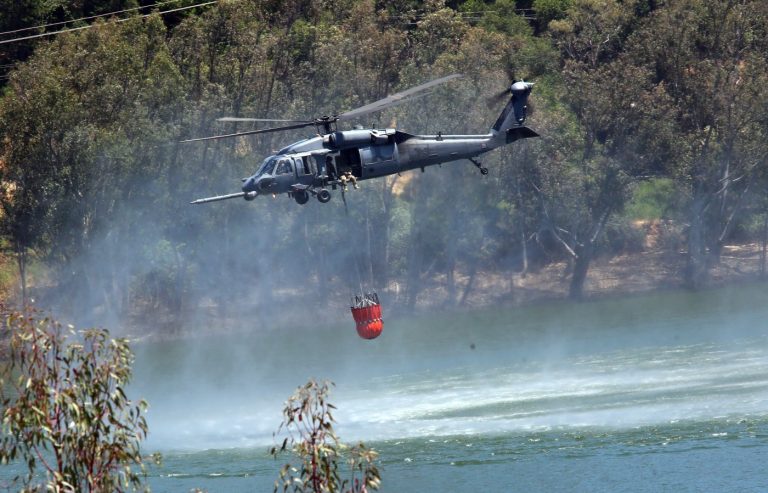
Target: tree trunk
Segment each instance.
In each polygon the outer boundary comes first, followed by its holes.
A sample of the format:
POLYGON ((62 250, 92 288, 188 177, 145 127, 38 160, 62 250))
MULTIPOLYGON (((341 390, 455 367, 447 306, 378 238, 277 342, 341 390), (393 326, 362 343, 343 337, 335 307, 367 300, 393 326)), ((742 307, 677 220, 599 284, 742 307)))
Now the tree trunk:
POLYGON ((521 240, 522 256, 521 278, 525 278, 528 272, 529 268, 527 244, 526 238, 525 217, 522 211, 523 209, 523 198, 521 180, 519 173, 516 179, 516 188, 517 202, 516 206, 517 212, 517 223, 519 227, 520 239, 521 240))
POLYGON ((573 262, 573 270, 569 290, 569 298, 576 301, 581 301, 583 298, 583 290, 590 264, 594 254, 594 242, 588 241, 582 246, 578 246, 574 249, 577 255, 573 262))
POLYGON ((447 291, 446 306, 453 306, 456 302, 456 289, 455 274, 457 262, 458 251, 458 244, 454 232, 460 231, 460 223, 458 214, 452 214, 450 221, 450 226, 448 229, 448 234, 445 239, 446 249, 446 285, 447 291))
POLYGON ((455 273, 456 265, 455 256, 448 259, 448 264, 446 268, 446 276, 447 292, 446 305, 451 306, 455 304, 456 300, 456 292, 455 273))
POLYGON ((411 236, 410 247, 410 251, 408 259, 407 284, 407 289, 406 306, 408 310, 414 310, 418 294, 422 289, 421 275, 422 263, 423 259, 420 253, 421 247, 421 234, 417 231, 411 236))
POLYGON ((702 197, 696 197, 694 201, 691 220, 688 235, 688 249, 686 266, 684 274, 685 285, 691 289, 699 289, 706 283, 708 272, 708 268, 704 240, 703 225, 704 203, 702 197))

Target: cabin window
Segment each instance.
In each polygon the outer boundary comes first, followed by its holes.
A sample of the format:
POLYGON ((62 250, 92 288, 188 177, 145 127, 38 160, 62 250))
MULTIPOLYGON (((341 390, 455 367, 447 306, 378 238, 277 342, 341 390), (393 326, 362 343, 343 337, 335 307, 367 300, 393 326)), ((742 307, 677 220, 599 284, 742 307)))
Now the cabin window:
POLYGON ((375 161, 388 161, 393 159, 394 153, 394 145, 390 145, 374 146, 372 148, 373 153, 375 161))
POLYGON ((365 163, 369 164, 382 162, 386 162, 394 160, 395 148, 395 144, 386 144, 388 145, 366 147, 360 149, 360 156, 365 163))
POLYGON ((303 170, 304 174, 307 175, 311 174, 311 170, 308 156, 304 156, 300 159, 302 160, 303 170))

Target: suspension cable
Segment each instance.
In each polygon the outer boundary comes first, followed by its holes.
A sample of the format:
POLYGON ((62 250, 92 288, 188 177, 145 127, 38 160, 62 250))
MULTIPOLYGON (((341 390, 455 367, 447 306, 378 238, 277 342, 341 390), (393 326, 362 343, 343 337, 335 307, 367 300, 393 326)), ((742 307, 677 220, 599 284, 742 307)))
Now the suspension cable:
MULTIPOLYGON (((361 297, 363 297, 365 293, 363 289, 363 283, 362 276, 357 254, 353 251, 353 260, 354 264, 360 291, 361 297)), ((350 215, 346 198, 346 194, 343 187, 341 191, 342 200, 344 205, 347 221, 348 229, 350 233, 354 230, 354 226, 350 215)))

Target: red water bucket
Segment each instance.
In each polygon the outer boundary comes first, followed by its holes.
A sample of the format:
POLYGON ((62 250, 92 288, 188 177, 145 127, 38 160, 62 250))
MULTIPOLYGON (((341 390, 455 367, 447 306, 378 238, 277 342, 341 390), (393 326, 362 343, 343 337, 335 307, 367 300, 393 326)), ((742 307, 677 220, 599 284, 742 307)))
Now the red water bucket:
POLYGON ((381 315, 381 304, 373 304, 373 305, 358 307, 351 307, 351 311, 356 324, 356 329, 360 337, 367 339, 373 339, 379 336, 383 329, 383 321, 381 315))

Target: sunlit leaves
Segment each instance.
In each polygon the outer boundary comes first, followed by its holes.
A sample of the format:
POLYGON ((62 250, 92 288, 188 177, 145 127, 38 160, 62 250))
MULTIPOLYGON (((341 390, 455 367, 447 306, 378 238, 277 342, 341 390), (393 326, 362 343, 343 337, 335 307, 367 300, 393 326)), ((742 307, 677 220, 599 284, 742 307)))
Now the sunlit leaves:
POLYGON ((28 312, 10 314, 3 328, 9 338, 10 348, 8 364, 2 375, 2 433, 0 440, 0 461, 24 461, 27 466, 27 475, 16 479, 29 488, 37 488, 36 482, 44 478, 44 487, 52 491, 77 492, 128 491, 143 487, 143 460, 139 446, 148 431, 144 416, 146 405, 145 401, 134 402, 127 398, 124 390, 131 377, 133 356, 125 339, 112 339, 105 330, 65 331, 56 321, 28 312))
POLYGON ((271 447, 270 453, 276 457, 289 450, 302 464, 298 467, 289 462, 280 469, 279 478, 275 483, 274 492, 281 491, 323 493, 362 493, 379 488, 381 481, 377 465, 378 453, 361 443, 351 447, 342 444, 336 435, 333 426, 334 420, 332 412, 337 408, 327 401, 332 383, 312 380, 298 388, 285 404, 283 412, 283 420, 275 436, 283 433, 287 435, 280 446, 271 447))

